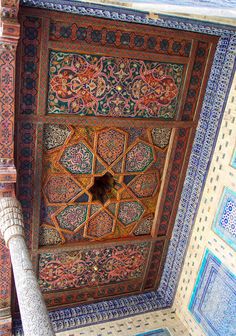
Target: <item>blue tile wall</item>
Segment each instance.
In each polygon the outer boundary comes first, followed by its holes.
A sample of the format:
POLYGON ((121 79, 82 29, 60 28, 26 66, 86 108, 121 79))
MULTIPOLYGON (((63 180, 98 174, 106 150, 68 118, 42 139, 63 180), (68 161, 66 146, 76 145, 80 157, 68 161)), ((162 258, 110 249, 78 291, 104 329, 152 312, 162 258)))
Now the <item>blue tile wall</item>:
POLYGON ((204 330, 208 336, 236 336, 236 278, 221 262, 221 261, 208 250, 206 250, 200 269, 189 306, 190 313, 191 312, 196 320, 204 330))
POLYGON ((224 188, 223 193, 221 197, 217 213, 216 214, 213 224, 213 229, 216 234, 217 234, 227 243, 234 249, 236 250, 236 192, 235 192, 228 188, 224 188))

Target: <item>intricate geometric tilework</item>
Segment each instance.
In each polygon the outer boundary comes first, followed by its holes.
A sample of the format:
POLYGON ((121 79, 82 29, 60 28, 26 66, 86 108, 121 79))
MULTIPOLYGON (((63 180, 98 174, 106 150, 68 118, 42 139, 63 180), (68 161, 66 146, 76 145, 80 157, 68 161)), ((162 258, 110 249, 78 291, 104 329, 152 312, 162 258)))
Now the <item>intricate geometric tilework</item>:
POLYGON ((58 231, 51 227, 46 226, 42 226, 40 227, 39 236, 39 245, 42 246, 50 245, 54 245, 58 244, 62 242, 62 240, 58 232, 58 231))
MULTIPOLYGON (((165 163, 166 151, 159 150, 154 147, 150 138, 152 128, 125 128, 81 127, 69 124, 70 135, 66 143, 49 151, 43 151, 43 195, 41 210, 41 224, 53 225, 58 231, 63 243, 74 240, 96 239, 115 238, 131 236, 134 240, 136 235, 132 233, 136 226, 128 225, 137 221, 155 211, 160 182, 165 163), (67 224, 58 225, 58 216, 68 202, 73 206, 83 204, 88 206, 88 217, 84 223, 84 236, 78 235, 75 222, 72 227, 67 224), (129 226, 125 229, 120 223, 118 216, 124 205, 121 201, 131 202, 131 208, 140 208, 135 219, 130 218, 127 223, 121 223, 129 226), (126 170, 124 162, 127 155, 130 159, 129 164, 134 170, 131 175, 126 170), (81 165, 84 153, 87 154, 87 148, 91 154, 86 155, 87 160, 81 165), (108 223, 108 227, 100 227, 100 223, 108 223), (99 211, 99 221, 93 216, 99 211), (101 205, 105 207, 104 211, 100 211, 101 205), (72 232, 63 231, 59 229, 72 230, 72 232), (119 165, 119 172, 114 172, 119 165), (149 170, 143 173, 140 169, 149 170), (86 170, 91 172, 85 175, 86 170), (119 204, 121 204, 121 208, 119 212, 119 204), (80 145, 82 145, 82 155, 80 145), (80 173, 83 168, 83 174, 80 173)), ((53 136, 49 127, 44 129, 43 135, 49 137, 48 132, 53 136)))
POLYGON ((136 227, 133 233, 138 236, 139 235, 145 235, 150 234, 153 223, 154 215, 152 214, 148 214, 150 215, 145 216, 136 227))
POLYGON ((236 250, 236 192, 233 191, 228 188, 225 188, 221 197, 220 203, 219 206, 213 225, 213 230, 224 240, 233 248, 236 250))
POLYGON ((189 306, 189 309, 197 321, 202 327, 208 335, 214 336, 221 335, 234 336, 236 328, 235 320, 236 312, 236 278, 225 266, 221 264, 221 261, 217 258, 208 250, 207 250, 204 257, 198 276, 192 296, 189 306))
POLYGON ((141 277, 145 268, 145 262, 149 249, 149 243, 138 243, 140 244, 126 245, 120 245, 113 247, 108 247, 100 249, 89 249, 91 250, 82 249, 73 252, 54 254, 45 253, 40 256, 39 267, 39 283, 43 292, 47 292, 52 291, 72 288, 77 289, 87 286, 96 286, 100 284, 104 284, 115 283, 127 280, 136 279, 141 277))
POLYGON ((91 216, 95 213, 101 209, 102 205, 100 204, 91 204, 90 212, 91 216))
POLYGON ((90 219, 88 222, 86 230, 86 235, 93 238, 93 237, 97 238, 102 237, 110 233, 112 233, 114 226, 114 218, 113 218, 105 211, 101 211, 90 219))
POLYGON ((209 47, 208 43, 204 42, 198 42, 198 44, 195 61, 191 75, 190 85, 189 86, 186 99, 184 106, 184 113, 182 117, 182 120, 190 120, 192 114, 195 109, 197 103, 196 96, 201 86, 201 80, 207 59, 206 55, 207 55, 209 51, 209 47))
POLYGON ((92 172, 93 155, 91 151, 89 149, 84 143, 81 142, 66 148, 64 152, 61 157, 60 162, 68 171, 74 174, 91 174, 92 172))
MULTIPOLYGON (((150 290, 158 284, 159 285, 160 278, 158 278, 158 274, 160 271, 159 267, 156 266, 161 264, 161 259, 163 256, 163 251, 165 244, 165 240, 158 240, 152 245, 154 245, 153 252, 151 260, 149 264, 149 268, 146 280, 144 286, 145 290, 149 289, 150 290)), ((158 291, 156 294, 157 294, 158 297, 158 291)))
POLYGON ((136 177, 129 185, 129 187, 132 191, 138 198, 149 197, 153 196, 153 195, 157 190, 157 189, 159 182, 158 175, 154 172, 152 173, 147 173, 136 177))
POLYGON ((161 148, 165 148, 169 143, 169 141, 171 133, 171 129, 167 128, 154 128, 151 133, 153 142, 155 145, 161 148))
POLYGON ((135 117, 153 117, 174 118, 177 106, 177 97, 182 79, 183 65, 152 62, 124 58, 73 54, 51 51, 50 56, 50 74, 49 91, 48 114, 74 113, 84 115, 135 117))
POLYGON ((169 223, 170 217, 173 209, 172 205, 174 202, 176 196, 176 192, 180 175, 179 174, 180 171, 183 166, 183 162, 185 154, 185 149, 187 145, 187 141, 189 134, 189 129, 180 129, 176 132, 178 132, 178 136, 176 150, 174 159, 174 163, 172 167, 171 174, 171 178, 169 183, 167 192, 164 204, 163 211, 159 228, 158 233, 159 235, 163 235, 166 234, 169 223))
POLYGON ((125 145, 125 135, 117 130, 111 129, 110 130, 106 130, 99 133, 98 138, 97 151, 101 158, 109 165, 110 165, 123 153, 125 145))
MULTIPOLYGON (((117 31, 117 27, 111 26, 107 27, 106 25, 100 26, 101 30, 96 27, 92 28, 86 20, 80 20, 80 22, 72 22, 74 23, 63 22, 56 20, 51 20, 50 39, 56 41, 61 40, 61 41, 65 40, 87 44, 96 48, 97 45, 106 46, 110 48, 115 46, 119 46, 119 49, 138 50, 147 51, 153 54, 157 53, 168 55, 189 56, 191 48, 191 39, 181 37, 177 35, 175 36, 174 41, 170 38, 160 32, 158 35, 151 31, 143 32, 140 28, 138 33, 134 26, 128 30, 123 26, 119 26, 119 31, 117 31)), ((76 6, 78 3, 76 0, 76 6)))
POLYGON ((123 161, 121 158, 121 160, 114 164, 112 168, 113 171, 116 175, 116 173, 118 174, 122 172, 122 167, 123 161))
POLYGON ((71 133, 69 128, 67 126, 63 125, 50 124, 46 124, 44 127, 44 147, 48 150, 54 149, 58 147, 63 145, 70 134, 71 133))
POLYGON ((23 47, 22 50, 22 58, 24 65, 21 70, 20 79, 22 82, 22 93, 20 97, 20 109, 19 113, 26 115, 31 115, 37 113, 37 102, 38 98, 37 94, 38 90, 38 76, 34 74, 39 71, 39 64, 41 41, 41 36, 42 20, 37 17, 29 16, 24 18, 22 24, 23 32, 22 36, 25 36, 22 40, 23 47))
POLYGON ((118 218, 124 225, 128 225, 136 221, 140 218, 144 211, 144 209, 142 205, 140 203, 136 202, 121 202, 119 206, 118 218))
POLYGON ((116 209, 117 204, 115 203, 110 203, 107 207, 108 210, 114 215, 115 215, 116 209))
POLYGON ((72 206, 68 206, 57 215, 56 217, 58 221, 61 228, 65 229, 72 230, 72 231, 78 228, 85 222, 87 215, 87 205, 80 205, 74 206, 70 205, 72 206))
POLYGON ((35 161, 35 151, 36 135, 37 127, 32 123, 26 122, 18 123, 18 151, 17 170, 18 174, 17 183, 18 190, 17 195, 18 200, 21 202, 23 212, 25 233, 26 235, 26 240, 29 247, 31 244, 32 237, 33 205, 33 191, 35 186, 34 183, 34 176, 33 169, 35 161))
POLYGON ((146 170, 154 160, 152 148, 148 145, 147 144, 142 142, 138 142, 137 144, 133 146, 131 150, 127 153, 126 160, 126 171, 129 172, 142 172, 146 170))
POLYGON ((59 175, 54 176, 50 176, 45 185, 45 194, 47 199, 49 203, 67 203, 81 191, 81 189, 69 176, 63 175, 59 175))
POLYGON ((13 150, 14 148, 13 140, 14 136, 14 132, 13 128, 14 122, 14 103, 15 98, 14 81, 15 75, 16 51, 16 45, 12 44, 4 44, 1 40, 0 47, 0 80, 1 84, 0 89, 0 108, 1 112, 0 123, 0 156, 1 160, 7 158, 12 160, 14 156, 13 150))

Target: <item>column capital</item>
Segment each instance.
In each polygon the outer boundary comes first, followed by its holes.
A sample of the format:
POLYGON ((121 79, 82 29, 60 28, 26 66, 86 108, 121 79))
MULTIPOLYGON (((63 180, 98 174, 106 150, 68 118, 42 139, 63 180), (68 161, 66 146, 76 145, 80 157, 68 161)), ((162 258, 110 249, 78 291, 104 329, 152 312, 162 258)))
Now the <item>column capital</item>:
POLYGON ((12 197, 6 197, 0 199, 0 232, 5 241, 6 245, 8 246, 9 241, 12 237, 17 236, 24 236, 24 231, 23 218, 21 206, 19 202, 16 198, 12 197))

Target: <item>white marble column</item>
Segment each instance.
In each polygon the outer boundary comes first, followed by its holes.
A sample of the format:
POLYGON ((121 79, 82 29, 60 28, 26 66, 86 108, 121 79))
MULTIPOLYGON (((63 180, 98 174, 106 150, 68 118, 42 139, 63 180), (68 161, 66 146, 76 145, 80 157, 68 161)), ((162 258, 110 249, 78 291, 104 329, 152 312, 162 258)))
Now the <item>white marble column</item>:
POLYGON ((55 335, 52 328, 44 300, 42 295, 35 275, 32 268, 32 265, 24 237, 24 232, 22 212, 19 202, 14 198, 9 197, 0 199, 0 231, 4 239, 7 246, 9 247, 13 271, 15 282, 23 328, 25 336, 51 336, 55 335))

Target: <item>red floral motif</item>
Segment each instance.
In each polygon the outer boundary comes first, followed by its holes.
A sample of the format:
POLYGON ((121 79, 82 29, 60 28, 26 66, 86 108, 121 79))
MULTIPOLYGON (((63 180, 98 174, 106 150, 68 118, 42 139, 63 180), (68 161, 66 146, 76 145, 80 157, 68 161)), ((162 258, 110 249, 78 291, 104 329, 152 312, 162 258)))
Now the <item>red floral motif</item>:
POLYGON ((110 259, 106 262, 105 267, 105 268, 108 272, 108 279, 111 280, 115 278, 119 277, 119 279, 124 279, 131 274, 138 268, 142 265, 145 260, 144 256, 137 251, 129 248, 128 250, 124 251, 118 251, 114 250, 110 259))
POLYGON ((140 110, 144 110, 151 115, 156 115, 162 106, 168 106, 172 100, 176 97, 178 93, 178 89, 172 77, 165 75, 165 71, 163 65, 159 65, 158 67, 151 70, 148 70, 144 64, 141 70, 140 75, 135 78, 132 85, 132 90, 131 90, 133 98, 137 101, 135 105, 135 114, 140 112, 140 110))
POLYGON ((80 288, 84 286, 96 286, 100 284, 108 284, 112 282, 116 282, 134 279, 141 277, 143 274, 145 264, 150 246, 150 244, 145 242, 145 243, 134 244, 123 246, 117 246, 100 249, 93 249, 88 250, 82 249, 79 251, 65 253, 61 253, 57 255, 47 254, 42 254, 40 258, 39 269, 39 282, 42 289, 45 292, 70 288, 80 288))
MULTIPOLYGON (((178 93, 178 88, 176 83, 181 81, 182 71, 181 65, 175 76, 176 78, 170 76, 170 71, 173 71, 173 65, 147 61, 109 57, 104 57, 88 55, 68 54, 60 52, 51 52, 50 68, 49 107, 49 113, 75 113, 87 115, 107 115, 112 116, 135 117, 162 116, 171 117, 168 111, 163 111, 159 113, 161 108, 166 107, 171 104, 178 93)), ((175 113, 175 107, 176 103, 174 103, 173 108, 171 113, 175 113)))

